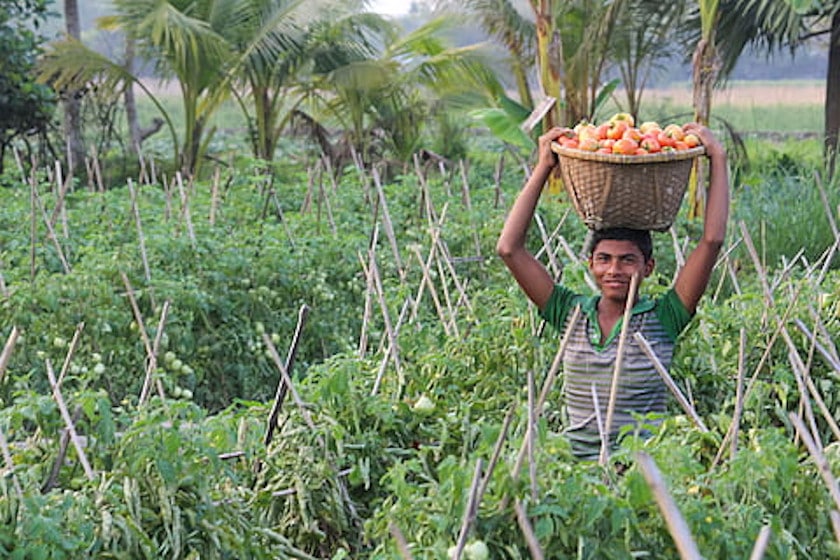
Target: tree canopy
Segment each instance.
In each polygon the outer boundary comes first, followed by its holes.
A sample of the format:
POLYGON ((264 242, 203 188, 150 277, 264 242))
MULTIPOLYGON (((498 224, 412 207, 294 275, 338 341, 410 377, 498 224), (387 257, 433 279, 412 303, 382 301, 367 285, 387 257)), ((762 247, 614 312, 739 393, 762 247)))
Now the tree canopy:
POLYGON ((48 16, 47 0, 8 0, 0 4, 0 172, 2 172, 5 150, 15 138, 26 134, 44 131, 52 118, 55 102, 54 92, 50 88, 35 81, 33 69, 46 37, 39 33, 40 27, 48 16))

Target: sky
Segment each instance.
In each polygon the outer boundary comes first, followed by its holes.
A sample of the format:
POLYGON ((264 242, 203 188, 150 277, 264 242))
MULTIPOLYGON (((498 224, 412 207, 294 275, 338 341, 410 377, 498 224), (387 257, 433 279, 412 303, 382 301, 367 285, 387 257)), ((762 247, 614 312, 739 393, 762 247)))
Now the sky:
POLYGON ((403 15, 407 13, 411 4, 411 0, 371 0, 370 7, 371 11, 383 14, 392 15, 403 15))

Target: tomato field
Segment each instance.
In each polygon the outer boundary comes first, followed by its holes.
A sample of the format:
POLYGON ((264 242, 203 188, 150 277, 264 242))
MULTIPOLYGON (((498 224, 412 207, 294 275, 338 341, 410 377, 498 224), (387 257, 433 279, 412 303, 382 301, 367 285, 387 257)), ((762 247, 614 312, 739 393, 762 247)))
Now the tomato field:
MULTIPOLYGON (((628 432, 606 466, 575 461, 563 436, 562 378, 554 366, 563 335, 546 328, 494 254, 495 238, 527 171, 487 140, 462 161, 416 161, 403 168, 349 165, 338 172, 305 148, 288 152, 271 176, 256 161, 217 169, 211 178, 192 181, 146 166, 138 177, 113 185, 64 181, 57 166, 9 166, 0 218, 0 323, 5 344, 0 360, 2 475, 0 479, 0 549, 7 558, 447 558, 674 558, 696 549, 704 558, 827 558, 840 556, 840 496, 834 476, 840 475, 840 359, 835 345, 840 329, 838 189, 819 168, 819 146, 751 145, 750 164, 733 160, 733 209, 727 244, 697 315, 679 343, 671 373, 702 422, 702 430, 674 400, 667 416, 646 440, 628 432)), ((562 193, 545 193, 528 242, 553 273, 578 290, 590 290, 582 249, 584 229, 562 193)), ((647 294, 664 292, 701 225, 681 215, 671 232, 656 234, 657 272, 642 285, 647 294)))

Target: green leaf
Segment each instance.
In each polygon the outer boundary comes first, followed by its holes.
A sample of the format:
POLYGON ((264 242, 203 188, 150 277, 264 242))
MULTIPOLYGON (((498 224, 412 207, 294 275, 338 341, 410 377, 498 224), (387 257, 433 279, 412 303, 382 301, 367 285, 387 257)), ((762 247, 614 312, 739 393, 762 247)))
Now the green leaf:
POLYGON ((504 142, 521 148, 524 150, 530 150, 534 148, 535 142, 524 132, 520 129, 519 124, 522 121, 517 120, 502 109, 498 108, 477 109, 470 113, 472 117, 482 122, 490 131, 495 136, 504 142))

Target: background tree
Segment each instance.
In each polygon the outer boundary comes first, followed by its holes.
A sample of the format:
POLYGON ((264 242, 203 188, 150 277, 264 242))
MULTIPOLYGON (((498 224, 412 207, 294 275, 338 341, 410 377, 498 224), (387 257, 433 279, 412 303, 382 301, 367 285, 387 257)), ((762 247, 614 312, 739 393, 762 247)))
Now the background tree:
MULTIPOLYGON (((64 113, 64 128, 67 145, 68 167, 71 172, 76 170, 84 160, 85 152, 83 134, 83 120, 81 116, 81 90, 70 90, 62 92, 62 102, 64 113)), ((77 0, 64 0, 64 8, 65 28, 68 36, 76 40, 81 40, 81 28, 78 4, 77 0)))
POLYGON ((53 90, 42 84, 36 83, 33 71, 45 38, 38 33, 38 29, 48 16, 46 0, 10 0, 0 4, 0 173, 2 173, 6 149, 14 139, 35 133, 44 133, 54 113, 55 97, 53 90))

